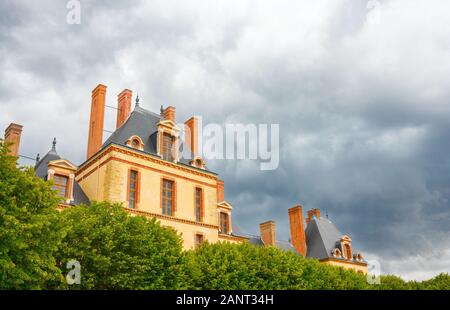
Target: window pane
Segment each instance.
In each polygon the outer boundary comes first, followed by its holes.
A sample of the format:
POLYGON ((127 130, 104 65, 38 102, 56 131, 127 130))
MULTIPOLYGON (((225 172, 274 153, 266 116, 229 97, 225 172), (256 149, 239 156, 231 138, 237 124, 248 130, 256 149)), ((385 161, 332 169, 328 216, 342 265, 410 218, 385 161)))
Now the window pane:
POLYGON ((136 206, 137 190, 138 186, 137 182, 138 176, 138 172, 136 171, 130 171, 130 175, 129 192, 129 208, 135 208, 136 206))

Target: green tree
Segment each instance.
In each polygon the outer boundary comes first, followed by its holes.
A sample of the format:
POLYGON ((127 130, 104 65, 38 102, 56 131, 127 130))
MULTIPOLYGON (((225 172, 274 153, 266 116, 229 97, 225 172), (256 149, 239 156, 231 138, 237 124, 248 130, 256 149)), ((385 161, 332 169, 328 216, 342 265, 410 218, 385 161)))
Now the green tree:
POLYGON ((180 289, 185 287, 186 279, 184 273, 184 254, 182 250, 182 241, 175 231, 169 228, 163 228, 153 219, 149 219, 142 216, 131 216, 120 206, 107 203, 94 203, 90 206, 76 206, 61 212, 61 219, 68 229, 67 233, 57 254, 57 260, 64 271, 67 262, 73 259, 78 261, 81 265, 81 285, 71 285, 70 288, 93 289, 180 289))
POLYGON ((57 268, 53 254, 56 250, 63 234, 62 226, 58 222, 58 215, 56 209, 59 200, 51 188, 51 184, 35 176, 33 168, 17 168, 16 163, 16 158, 8 155, 8 149, 4 142, 0 140, 0 289, 43 289, 50 283, 59 283, 63 278, 59 268, 57 268))
POLYGON ((187 269, 190 273, 190 278, 194 289, 265 290, 310 289, 368 289, 366 277, 353 271, 324 264, 312 259, 306 259, 294 253, 281 250, 274 247, 265 247, 255 246, 247 243, 241 244, 220 243, 212 244, 205 243, 196 250, 188 251, 187 269))
POLYGON ((418 286, 419 286, 419 289, 430 290, 450 290, 450 275, 446 273, 440 273, 440 274, 433 278, 429 280, 421 282, 418 286))

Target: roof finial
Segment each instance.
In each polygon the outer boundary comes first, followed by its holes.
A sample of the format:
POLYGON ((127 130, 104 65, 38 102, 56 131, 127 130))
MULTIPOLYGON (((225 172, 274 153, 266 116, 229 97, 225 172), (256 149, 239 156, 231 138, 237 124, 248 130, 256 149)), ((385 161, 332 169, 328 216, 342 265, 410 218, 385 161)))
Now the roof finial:
POLYGON ((56 140, 56 136, 53 140, 52 145, 52 150, 56 151, 56 145, 57 141, 56 140))
POLYGON ((136 107, 139 107, 139 95, 137 94, 135 103, 136 107))
POLYGON ((164 110, 163 105, 161 105, 160 110, 160 114, 162 117, 164 110))
POLYGON ((40 154, 38 153, 36 157, 36 162, 37 164, 40 160, 40 154))

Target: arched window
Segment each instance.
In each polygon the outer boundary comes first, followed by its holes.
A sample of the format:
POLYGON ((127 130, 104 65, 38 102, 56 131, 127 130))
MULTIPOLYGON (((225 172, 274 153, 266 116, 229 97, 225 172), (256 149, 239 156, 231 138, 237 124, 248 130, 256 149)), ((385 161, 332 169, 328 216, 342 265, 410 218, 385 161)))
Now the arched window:
POLYGON ((144 149, 144 144, 139 136, 133 135, 135 136, 132 136, 127 140, 125 144, 129 147, 131 147, 135 149, 142 150, 144 149))

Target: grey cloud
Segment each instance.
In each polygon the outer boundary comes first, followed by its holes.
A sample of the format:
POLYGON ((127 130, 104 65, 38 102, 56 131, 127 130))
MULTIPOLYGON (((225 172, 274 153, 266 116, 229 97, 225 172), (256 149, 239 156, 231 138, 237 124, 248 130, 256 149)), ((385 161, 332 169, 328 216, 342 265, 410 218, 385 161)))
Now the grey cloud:
MULTIPOLYGON (((139 92, 143 107, 158 111, 160 104, 177 106, 177 118, 181 121, 193 114, 201 114, 204 122, 279 123, 281 132, 280 167, 274 171, 259 171, 259 163, 244 161, 210 161, 207 166, 217 171, 226 182, 226 197, 234 206, 235 225, 243 232, 257 234, 259 223, 269 219, 276 219, 279 238, 287 240, 289 236, 287 208, 301 202, 306 209, 316 207, 327 213, 342 231, 351 235, 357 248, 382 262, 385 271, 418 278, 429 277, 440 271, 447 271, 450 260, 448 249, 450 181, 449 136, 450 89, 448 85, 450 58, 448 51, 450 32, 447 27, 449 4, 444 1, 419 1, 414 5, 404 0, 380 1, 382 12, 379 26, 367 24, 367 1, 268 1, 218 2, 213 6, 206 2, 152 1, 82 1, 82 25, 67 25, 65 1, 42 1, 1 1, 0 11, 0 124, 5 128, 12 120, 25 124, 21 151, 27 155, 43 154, 50 148, 52 136, 57 136, 59 152, 77 164, 84 160, 91 89, 99 82, 108 85, 108 103, 114 105, 118 93, 125 87, 139 92), (436 268, 428 268, 424 262, 428 259, 434 261, 436 268), (438 262, 438 256, 448 264, 438 262)), ((106 129, 114 129, 115 111, 107 111, 106 129)))

